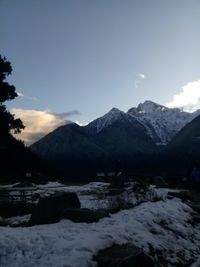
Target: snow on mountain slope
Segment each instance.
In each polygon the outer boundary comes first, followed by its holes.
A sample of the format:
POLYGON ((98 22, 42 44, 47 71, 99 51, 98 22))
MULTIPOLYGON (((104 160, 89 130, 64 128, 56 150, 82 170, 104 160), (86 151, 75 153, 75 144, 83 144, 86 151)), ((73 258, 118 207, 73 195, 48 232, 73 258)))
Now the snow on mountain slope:
POLYGON ((180 109, 176 108, 168 108, 162 105, 157 104, 151 101, 146 101, 140 104, 136 107, 129 109, 127 113, 123 112, 116 108, 111 109, 108 113, 101 117, 93 121, 85 127, 90 134, 94 134, 98 133, 113 123, 118 120, 127 120, 130 122, 135 123, 136 119, 146 130, 146 133, 150 136, 157 145, 166 145, 183 127, 197 116, 200 115, 200 109, 192 113, 185 112, 180 109))
POLYGON ((158 144, 166 145, 184 126, 200 114, 200 110, 192 113, 185 112, 180 109, 176 108, 168 108, 164 106, 155 103, 151 101, 145 101, 145 103, 139 104, 137 108, 132 108, 126 113, 138 119, 144 125, 146 125, 147 130, 154 141, 158 144))
POLYGON ((103 116, 99 118, 98 118, 90 123, 86 126, 87 130, 91 133, 93 133, 95 134, 100 132, 101 130, 110 125, 116 121, 120 119, 125 120, 127 118, 127 114, 120 110, 116 108, 112 108, 110 111, 103 116))

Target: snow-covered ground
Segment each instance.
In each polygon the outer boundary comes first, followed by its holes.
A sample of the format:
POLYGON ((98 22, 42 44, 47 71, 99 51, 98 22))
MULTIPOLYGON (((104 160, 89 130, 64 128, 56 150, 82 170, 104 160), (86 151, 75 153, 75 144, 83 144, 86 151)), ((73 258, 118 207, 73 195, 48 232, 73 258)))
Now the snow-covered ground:
POLYGON ((165 260, 170 264, 162 266, 177 266, 178 261, 182 262, 196 259, 200 253, 200 226, 192 227, 190 223, 191 215, 192 210, 178 199, 169 200, 143 203, 136 207, 128 210, 121 211, 107 218, 102 219, 97 223, 88 224, 86 223, 74 223, 68 220, 63 220, 56 224, 36 226, 23 228, 0 227, 0 266, 5 267, 16 267, 20 266, 27 267, 31 267, 35 266, 40 267, 51 266, 58 267, 91 267, 97 264, 91 259, 98 251, 115 243, 120 244, 131 243, 143 249, 148 253, 152 254, 152 251, 160 251, 160 256, 157 261, 165 260))
POLYGON ((191 265, 191 267, 200 267, 200 255, 196 262, 191 265))
MULTIPOLYGON (((87 208, 95 210, 105 208, 115 208, 114 204, 115 205, 121 204, 119 202, 127 203, 135 205, 143 201, 151 200, 158 195, 162 199, 167 196, 167 190, 163 190, 159 191, 151 187, 149 189, 145 195, 144 192, 138 193, 134 193, 131 186, 126 187, 122 193, 118 195, 112 195, 108 189, 109 183, 97 182, 93 182, 83 185, 65 185, 59 182, 50 182, 43 185, 37 185, 32 193, 32 199, 35 199, 36 203, 40 197, 44 197, 48 196, 57 192, 76 192, 81 203, 81 208, 87 208)), ((17 187, 16 186, 15 190, 10 192, 10 195, 14 195, 19 194, 17 187)))
MULTIPOLYGON (((162 189, 157 189, 152 186, 145 192, 133 192, 132 188, 133 184, 128 186, 120 195, 110 194, 108 188, 109 184, 105 183, 95 182, 80 186, 69 186, 56 182, 51 182, 45 185, 36 186, 34 193, 36 198, 49 195, 58 191, 71 192, 76 192, 81 202, 81 207, 93 209, 112 208, 120 202, 132 204, 134 207, 130 209, 121 211, 103 219, 96 223, 89 224, 85 223, 74 223, 68 220, 64 220, 55 224, 30 227, 0 227, 0 266, 5 267, 16 267, 21 266, 26 267, 39 266, 80 267, 91 267, 97 264, 91 259, 99 250, 110 246, 115 243, 120 244, 131 243, 141 248, 153 257, 155 262, 162 262, 161 266, 177 266, 178 263, 187 263, 189 267, 193 261, 198 260, 192 267, 200 267, 200 261, 198 258, 200 254, 200 225, 191 225, 191 215, 193 212, 190 207, 183 203, 178 198, 168 199, 167 196, 168 192, 178 190, 162 189)), ((30 218, 30 214, 25 216, 9 218, 3 220, 13 226, 26 221, 30 218)))
POLYGON ((28 222, 31 216, 31 214, 27 214, 22 216, 17 216, 13 217, 5 218, 0 217, 0 222, 2 221, 6 224, 10 225, 11 226, 17 226, 24 223, 24 224, 28 222))
POLYGON ((38 190, 34 191, 34 195, 42 197, 51 195, 57 192, 76 192, 81 203, 81 208, 88 208, 93 210, 105 208, 112 208, 114 204, 119 204, 119 202, 127 203, 131 204, 135 206, 139 203, 146 201, 153 201, 158 198, 164 200, 167 198, 168 192, 174 191, 176 192, 180 191, 178 190, 166 188, 156 188, 152 184, 147 191, 135 192, 134 193, 132 189, 135 183, 128 183, 124 190, 121 194, 115 195, 110 194, 110 192, 108 188, 110 184, 102 182, 93 182, 83 185, 65 185, 61 183, 57 182, 50 182, 44 185, 37 186, 38 190))

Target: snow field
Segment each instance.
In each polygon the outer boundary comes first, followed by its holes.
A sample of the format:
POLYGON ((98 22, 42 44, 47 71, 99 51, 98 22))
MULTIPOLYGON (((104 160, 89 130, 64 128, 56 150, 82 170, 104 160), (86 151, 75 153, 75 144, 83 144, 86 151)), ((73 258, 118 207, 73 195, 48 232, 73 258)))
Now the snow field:
POLYGON ((36 226, 24 228, 20 228, 0 227, 0 266, 5 267, 19 267, 31 267, 35 266, 40 267, 48 266, 63 267, 92 267, 97 265, 92 258, 98 251, 115 243, 119 244, 130 243, 142 248, 147 252, 150 252, 152 248, 163 251, 165 259, 169 262, 168 266, 176 266, 178 261, 195 260, 200 253, 200 249, 199 245, 200 239, 200 226, 192 227, 189 222, 192 210, 178 199, 153 202, 147 202, 128 210, 124 210, 101 220, 97 223, 88 224, 84 223, 74 223, 68 220, 63 220, 56 224, 36 226))

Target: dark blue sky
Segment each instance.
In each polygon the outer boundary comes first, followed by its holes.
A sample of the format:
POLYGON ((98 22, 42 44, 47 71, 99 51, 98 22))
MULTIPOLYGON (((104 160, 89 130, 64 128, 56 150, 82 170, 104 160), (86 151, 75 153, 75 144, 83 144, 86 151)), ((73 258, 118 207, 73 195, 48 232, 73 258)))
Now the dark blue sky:
POLYGON ((14 71, 10 80, 25 97, 20 97, 10 103, 10 107, 39 110, 49 110, 57 113, 78 110, 82 113, 70 118, 85 123, 105 113, 114 106, 125 111, 131 107, 147 99, 163 104, 170 102, 175 94, 179 94, 183 85, 200 79, 200 0, 194 0, 102 0, 19 0, 15 1, 9 0, 0 0, 0 14, 1 48, 0 53, 6 56, 12 63, 14 71))

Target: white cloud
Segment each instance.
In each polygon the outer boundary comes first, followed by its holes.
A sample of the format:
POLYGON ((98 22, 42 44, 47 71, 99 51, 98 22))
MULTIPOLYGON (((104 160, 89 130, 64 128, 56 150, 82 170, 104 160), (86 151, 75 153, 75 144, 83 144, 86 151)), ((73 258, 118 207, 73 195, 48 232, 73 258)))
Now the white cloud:
POLYGON ((23 122, 25 126, 25 128, 21 133, 16 135, 17 138, 22 140, 26 143, 25 144, 29 145, 33 143, 58 127, 65 124, 70 123, 70 121, 67 121, 59 117, 59 114, 55 114, 51 113, 48 111, 26 110, 26 109, 13 108, 12 110, 11 108, 11 113, 15 114, 15 118, 20 118, 23 122))
POLYGON ((36 97, 28 96, 25 95, 21 92, 17 92, 17 94, 19 97, 23 97, 29 100, 37 101, 38 99, 36 97))
POLYGON ((134 87, 137 88, 138 88, 139 84, 143 81, 141 80, 145 80, 146 79, 146 75, 142 73, 138 73, 135 75, 136 77, 134 81, 134 87))
POLYGON ((146 79, 146 75, 142 73, 138 73, 137 75, 138 79, 142 80, 145 79, 146 79))
POLYGON ((17 92, 17 96, 22 97, 24 97, 24 94, 20 92, 17 92))
POLYGON ((74 122, 80 126, 85 126, 89 123, 83 123, 77 120, 74 122))
POLYGON ((181 108, 186 111, 192 112, 199 108, 200 108, 200 80, 198 80, 189 83, 183 86, 181 92, 178 94, 173 96, 173 100, 165 106, 172 107, 176 107, 181 108))

